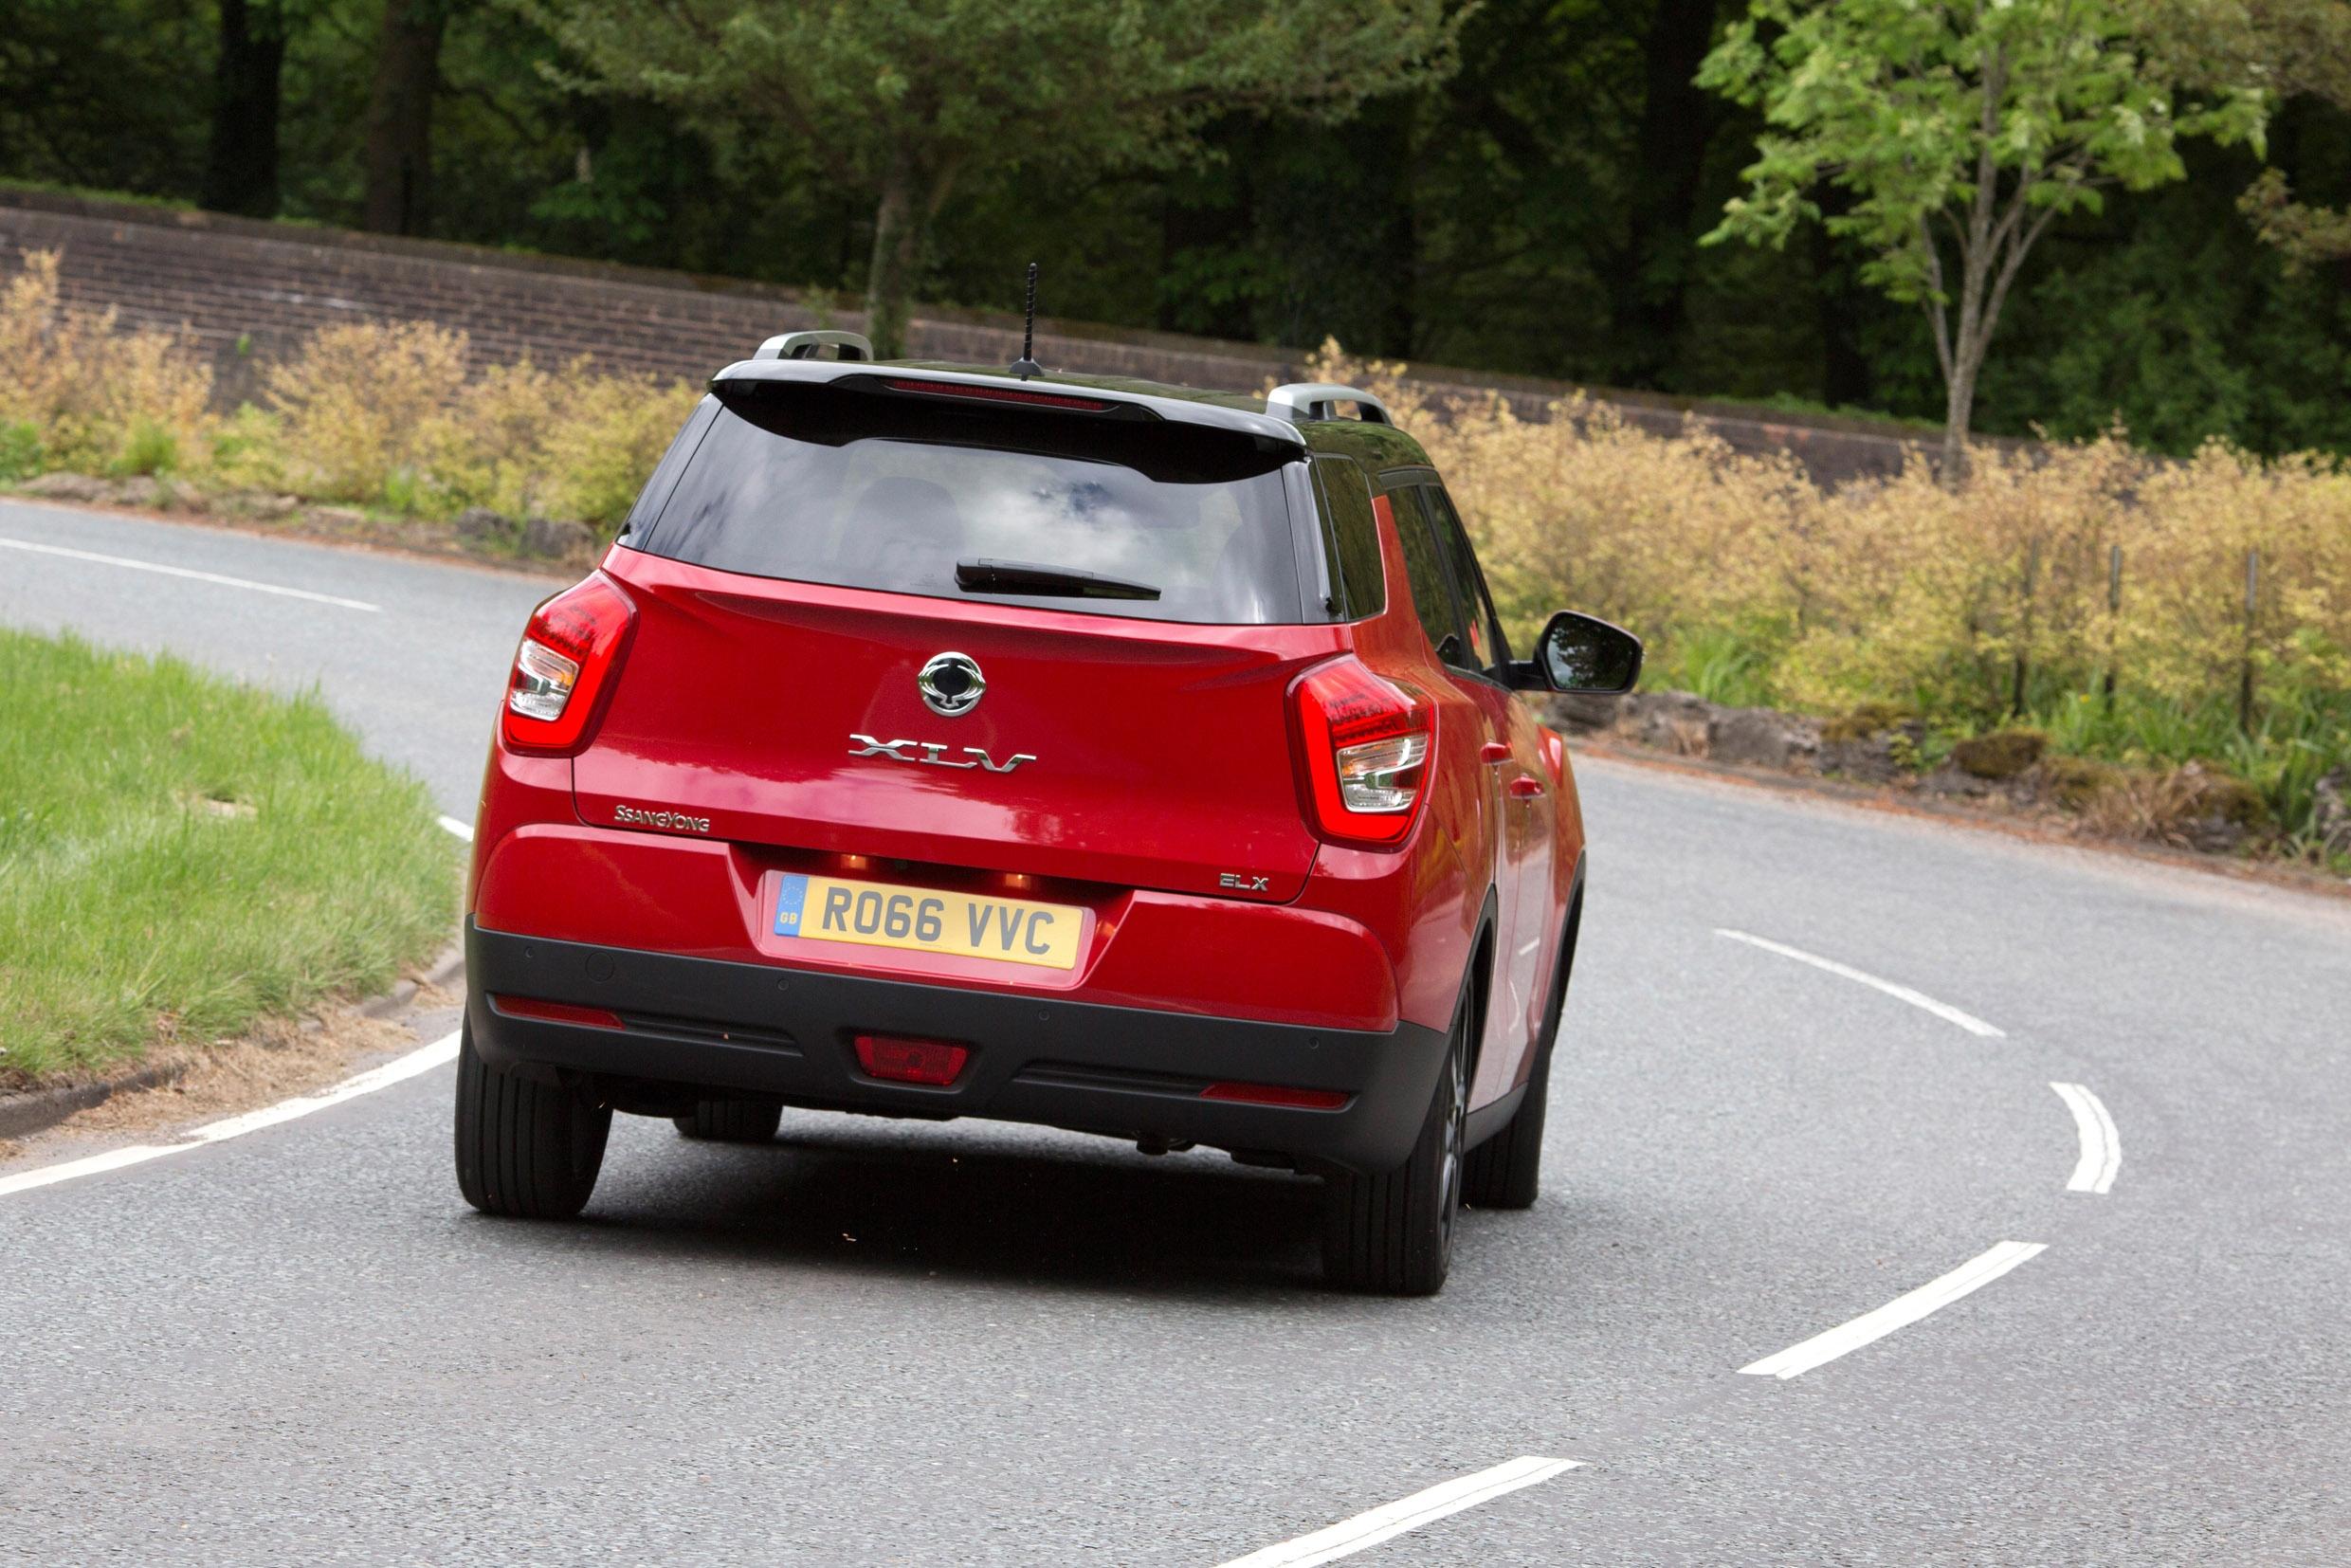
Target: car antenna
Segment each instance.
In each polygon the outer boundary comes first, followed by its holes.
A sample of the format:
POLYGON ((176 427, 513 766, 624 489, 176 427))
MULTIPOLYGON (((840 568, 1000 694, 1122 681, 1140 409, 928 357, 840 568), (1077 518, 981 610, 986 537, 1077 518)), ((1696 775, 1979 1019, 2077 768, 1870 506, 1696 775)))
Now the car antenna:
POLYGON ((1024 380, 1043 374, 1042 370, 1033 357, 1033 334, 1039 264, 1033 261, 1028 266, 1024 327, 1024 337, 1021 356, 1010 368, 1010 374, 1024 380))

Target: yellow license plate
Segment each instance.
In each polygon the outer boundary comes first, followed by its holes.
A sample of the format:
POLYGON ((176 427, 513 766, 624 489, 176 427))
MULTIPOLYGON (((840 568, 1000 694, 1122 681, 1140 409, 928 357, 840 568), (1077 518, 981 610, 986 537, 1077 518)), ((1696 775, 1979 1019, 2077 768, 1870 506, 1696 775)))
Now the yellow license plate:
POLYGON ((1010 962, 1066 970, 1076 967, 1084 911, 1080 907, 915 888, 832 877, 789 874, 781 877, 773 927, 775 935, 1010 962))

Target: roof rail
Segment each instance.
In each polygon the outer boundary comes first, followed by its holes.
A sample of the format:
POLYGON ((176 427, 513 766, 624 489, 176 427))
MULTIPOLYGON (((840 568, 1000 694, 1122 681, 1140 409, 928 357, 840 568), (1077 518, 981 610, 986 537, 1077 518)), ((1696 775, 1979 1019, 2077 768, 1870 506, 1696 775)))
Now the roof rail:
POLYGON ((832 330, 803 330, 779 335, 764 341, 753 357, 756 359, 799 359, 814 357, 819 347, 829 345, 836 349, 835 359, 873 362, 875 356, 871 343, 865 336, 851 332, 832 330))
POLYGON ((1348 386, 1321 383, 1302 383, 1280 386, 1267 395, 1267 413, 1297 423, 1337 419, 1337 404, 1352 402, 1357 405, 1360 421, 1394 426, 1394 422, 1384 403, 1372 393, 1348 386))

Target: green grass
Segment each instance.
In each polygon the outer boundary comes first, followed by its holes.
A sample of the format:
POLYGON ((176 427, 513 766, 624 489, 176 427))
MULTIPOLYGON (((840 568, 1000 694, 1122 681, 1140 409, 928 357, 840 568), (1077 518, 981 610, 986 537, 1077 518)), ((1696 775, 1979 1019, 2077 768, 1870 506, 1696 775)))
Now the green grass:
POLYGON ((0 629, 0 1085, 134 1063, 160 1036, 209 1042, 266 1014, 299 1011, 331 993, 377 990, 447 937, 456 908, 460 859, 420 783, 367 757, 314 695, 289 701, 211 678, 170 658, 152 660, 0 629))

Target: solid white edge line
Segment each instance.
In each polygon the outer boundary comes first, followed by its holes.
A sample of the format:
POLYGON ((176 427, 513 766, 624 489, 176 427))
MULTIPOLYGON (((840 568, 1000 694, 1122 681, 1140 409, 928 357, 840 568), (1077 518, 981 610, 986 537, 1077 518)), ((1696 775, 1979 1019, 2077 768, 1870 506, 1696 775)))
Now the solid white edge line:
POLYGON ((297 1119, 391 1085, 451 1062, 458 1055, 459 1034, 453 1033, 317 1093, 300 1097, 193 1129, 179 1142, 121 1148, 10 1176, 0 1176, 0 1197, 200 1148, 297 1119))
POLYGON ((436 817, 438 825, 445 830, 467 844, 473 841, 473 829, 468 825, 449 815, 443 814, 436 817))
POLYGON ((1739 930, 1717 927, 1717 935, 1799 961, 1850 980, 1868 986, 1929 1012, 1981 1037, 2005 1038, 2005 1031, 1971 1014, 1906 986, 1882 978, 1830 958, 1739 930))
POLYGON ((149 572, 270 594, 295 598, 366 612, 380 612, 380 607, 364 601, 212 573, 9 538, 0 538, 0 546, 79 560, 149 572))
POLYGON ((1582 1461, 1525 1456, 1445 1483, 1373 1509, 1309 1535, 1229 1560, 1221 1568, 1308 1568, 1353 1554, 1500 1496, 1537 1484, 1581 1465, 1582 1461))
POLYGON ((1863 1316, 1740 1369, 1740 1374, 1791 1378, 1868 1344, 1923 1318, 2006 1273, 2046 1249, 2046 1244, 2003 1241, 1950 1272, 1863 1316))
POLYGON ((2060 1096, 2071 1113, 2076 1123, 2081 1151, 2079 1160, 2068 1182, 2067 1191, 2108 1194, 2118 1175, 2121 1158, 2119 1133, 2109 1112, 2097 1096, 2085 1085, 2053 1082, 2049 1085, 2060 1096))

